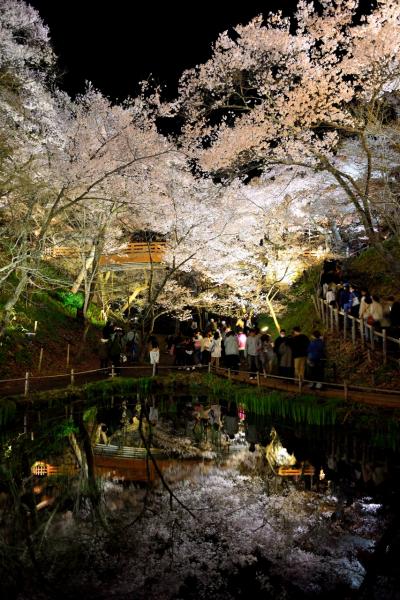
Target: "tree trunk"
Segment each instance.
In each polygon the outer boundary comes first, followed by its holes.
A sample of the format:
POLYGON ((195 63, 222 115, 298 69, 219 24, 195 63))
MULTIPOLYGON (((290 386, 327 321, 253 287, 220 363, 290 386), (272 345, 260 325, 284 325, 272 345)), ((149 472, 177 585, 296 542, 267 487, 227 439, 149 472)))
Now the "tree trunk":
POLYGON ((26 287, 28 281, 28 277, 25 271, 24 271, 18 284, 13 293, 12 297, 8 299, 3 309, 3 314, 2 318, 0 322, 0 338, 4 336, 6 329, 9 324, 11 319, 11 315, 14 308, 21 296, 21 295, 26 287))
POLYGON ((75 294, 78 292, 88 270, 91 270, 94 261, 96 249, 96 244, 93 244, 90 250, 89 256, 85 259, 81 269, 73 284, 71 288, 71 292, 75 294))

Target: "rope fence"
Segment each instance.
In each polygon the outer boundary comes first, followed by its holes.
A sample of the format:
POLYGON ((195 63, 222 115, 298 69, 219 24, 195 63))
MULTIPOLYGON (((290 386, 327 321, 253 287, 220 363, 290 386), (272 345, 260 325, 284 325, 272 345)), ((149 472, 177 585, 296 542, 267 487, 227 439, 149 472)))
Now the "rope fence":
MULTIPOLYGON (((279 390, 285 389, 290 392, 307 393, 307 385, 320 383, 323 389, 310 389, 310 393, 316 393, 324 397, 324 392, 337 390, 344 399, 348 401, 350 392, 355 392, 374 395, 381 398, 386 397, 388 401, 392 399, 400 404, 400 390, 363 386, 349 383, 345 381, 341 383, 300 379, 272 374, 263 375, 259 372, 252 373, 247 370, 238 371, 223 367, 214 367, 209 364, 198 370, 207 371, 230 380, 279 390), (252 380, 247 379, 249 375, 254 376, 252 380)), ((69 379, 68 383, 60 387, 75 386, 77 377, 99 374, 114 378, 120 375, 128 376, 128 372, 143 371, 154 377, 161 371, 168 372, 179 371, 188 367, 173 365, 157 365, 146 364, 142 365, 116 366, 112 365, 108 368, 94 369, 79 371, 72 369, 67 373, 48 375, 33 376, 27 371, 24 377, 0 380, 0 384, 16 383, 18 382, 22 384, 21 390, 24 396, 28 397, 31 391, 31 383, 40 381, 69 379)))

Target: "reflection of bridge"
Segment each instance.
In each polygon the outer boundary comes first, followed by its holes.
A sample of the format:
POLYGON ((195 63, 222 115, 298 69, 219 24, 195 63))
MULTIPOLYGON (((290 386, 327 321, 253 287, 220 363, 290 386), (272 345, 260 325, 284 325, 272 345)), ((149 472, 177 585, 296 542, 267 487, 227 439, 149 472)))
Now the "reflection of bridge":
MULTIPOLYGON (((109 254, 103 254, 100 258, 99 265, 102 270, 111 269, 113 270, 142 268, 151 265, 160 269, 163 258, 165 254, 166 246, 166 242, 133 242, 109 254)), ((54 246, 47 254, 48 257, 57 258, 67 258, 78 257, 79 253, 79 249, 75 247, 65 246, 54 246)))
POLYGON ((166 245, 165 242, 154 242, 150 243, 142 242, 133 242, 112 254, 102 255, 100 259, 99 264, 102 269, 135 268, 141 268, 145 266, 152 265, 156 267, 161 267, 162 260, 165 254, 166 245))

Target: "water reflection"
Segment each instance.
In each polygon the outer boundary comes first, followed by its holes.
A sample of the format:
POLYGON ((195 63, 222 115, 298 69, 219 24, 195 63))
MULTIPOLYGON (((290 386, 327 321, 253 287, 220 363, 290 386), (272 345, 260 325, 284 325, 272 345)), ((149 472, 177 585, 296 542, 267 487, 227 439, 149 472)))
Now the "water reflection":
POLYGON ((54 597, 70 597, 80 592, 83 580, 87 597, 106 598, 113 592, 121 597, 177 599, 212 598, 235 599, 250 591, 254 599, 275 595, 290 598, 335 594, 344 597, 360 587, 380 536, 393 518, 393 499, 397 499, 399 455, 392 447, 372 445, 369 429, 357 431, 349 421, 341 426, 318 427, 251 412, 243 405, 204 396, 148 396, 114 400, 87 406, 77 403, 19 415, 13 431, 4 432, 3 465, 0 495, 1 531, 3 546, 9 548, 9 573, 17 574, 12 548, 23 564, 23 578, 7 585, 17 598, 54 597), (41 587, 41 579, 53 587, 51 594, 41 587), (37 569, 47 575, 38 578, 37 569), (197 596, 191 595, 194 584, 197 596))

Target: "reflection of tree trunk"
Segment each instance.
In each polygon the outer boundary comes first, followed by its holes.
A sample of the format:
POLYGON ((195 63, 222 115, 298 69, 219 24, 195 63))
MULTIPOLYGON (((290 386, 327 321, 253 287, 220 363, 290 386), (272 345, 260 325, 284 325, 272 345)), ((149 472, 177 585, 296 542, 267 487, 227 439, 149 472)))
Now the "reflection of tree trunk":
POLYGON ((80 469, 87 475, 87 466, 78 443, 76 439, 76 437, 74 433, 70 433, 68 437, 70 444, 72 448, 80 469))
POLYGON ((80 414, 78 423, 79 431, 83 444, 83 450, 87 467, 88 496, 92 505, 95 516, 105 525, 104 516, 101 511, 101 496, 99 487, 97 483, 95 472, 95 467, 93 450, 91 440, 82 418, 80 414))

